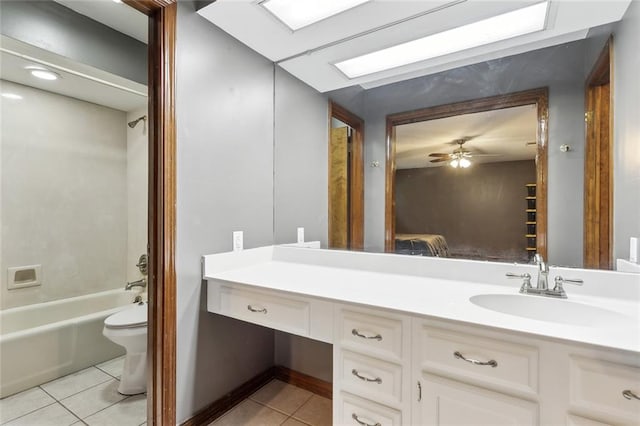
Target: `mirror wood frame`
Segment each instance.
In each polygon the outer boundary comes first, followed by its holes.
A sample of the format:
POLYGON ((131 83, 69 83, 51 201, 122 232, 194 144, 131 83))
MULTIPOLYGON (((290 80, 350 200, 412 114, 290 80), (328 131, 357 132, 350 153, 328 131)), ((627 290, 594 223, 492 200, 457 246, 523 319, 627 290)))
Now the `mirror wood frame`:
POLYGON ((175 59, 177 4, 175 0, 123 0, 125 4, 149 16, 148 66, 149 78, 148 88, 149 134, 148 218, 149 281, 147 355, 148 359, 147 412, 147 425, 176 425, 176 283, 175 260, 176 222, 176 137, 175 114, 175 59))
MULTIPOLYGON (((350 250, 363 250, 364 244, 364 130, 364 120, 340 105, 330 100, 329 103, 329 136, 331 133, 331 122, 332 118, 336 118, 351 127, 354 131, 349 171, 349 182, 347 190, 350 201, 350 207, 348 212, 350 225, 349 232, 350 250)), ((329 178, 328 221, 329 236, 328 240, 331 241, 332 230, 337 224, 332 213, 332 206, 331 189, 332 183, 329 178)), ((331 167, 331 153, 330 151, 328 156, 329 166, 329 176, 331 167)))
POLYGON ((535 104, 537 108, 537 141, 536 164, 536 181, 537 187, 536 198, 536 219, 537 225, 536 252, 547 258, 547 215, 548 137, 548 87, 543 87, 524 91, 448 104, 388 115, 386 119, 385 217, 385 252, 395 252, 395 182, 396 166, 395 161, 396 143, 395 126, 467 114, 535 104))

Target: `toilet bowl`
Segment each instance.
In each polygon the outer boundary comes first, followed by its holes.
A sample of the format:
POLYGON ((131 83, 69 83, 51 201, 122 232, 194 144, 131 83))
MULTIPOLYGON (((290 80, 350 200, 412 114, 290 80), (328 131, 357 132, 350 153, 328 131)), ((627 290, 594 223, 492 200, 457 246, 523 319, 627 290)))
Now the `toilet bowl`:
POLYGON ((115 343, 125 348, 126 354, 118 392, 125 395, 132 395, 146 392, 146 372, 147 362, 146 358, 147 346, 147 303, 142 303, 125 309, 106 318, 104 324, 103 335, 115 343))

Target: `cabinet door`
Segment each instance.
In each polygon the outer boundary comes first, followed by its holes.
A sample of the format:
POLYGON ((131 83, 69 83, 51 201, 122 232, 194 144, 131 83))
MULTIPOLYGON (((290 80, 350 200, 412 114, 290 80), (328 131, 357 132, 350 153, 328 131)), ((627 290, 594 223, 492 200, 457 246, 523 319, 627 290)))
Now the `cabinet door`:
POLYGON ((454 425, 467 426, 472 424, 477 426, 482 425, 492 426, 509 425, 538 425, 538 407, 535 403, 496 392, 450 380, 437 376, 423 373, 418 397, 420 401, 415 404, 413 424, 428 425, 454 425))

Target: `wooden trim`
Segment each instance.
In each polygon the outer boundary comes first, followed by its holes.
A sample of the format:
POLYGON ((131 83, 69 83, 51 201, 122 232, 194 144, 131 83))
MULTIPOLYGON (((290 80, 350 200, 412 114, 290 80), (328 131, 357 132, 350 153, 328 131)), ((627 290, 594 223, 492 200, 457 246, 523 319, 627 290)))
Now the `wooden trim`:
POLYGON ((338 104, 330 100, 329 103, 329 129, 331 129, 331 119, 335 118, 345 123, 354 129, 354 136, 352 140, 352 151, 350 167, 349 186, 350 208, 350 244, 349 248, 353 250, 362 250, 364 246, 364 120, 338 104))
POLYGON ((309 391, 320 396, 330 399, 332 398, 332 384, 316 378, 290 369, 282 366, 273 366, 244 383, 221 398, 215 401, 207 406, 192 417, 181 424, 181 426, 196 426, 209 424, 230 410, 272 380, 277 379, 309 391))
POLYGON ((277 373, 277 367, 272 367, 259 374, 230 392, 207 406, 192 417, 181 424, 181 426, 192 426, 207 425, 227 412, 247 398, 256 391, 276 377, 277 373))
POLYGON ((600 53, 585 83, 585 115, 586 129, 585 133, 584 200, 583 265, 586 268, 613 269, 613 173, 613 110, 613 37, 611 36, 600 53))
POLYGON ((176 297, 175 249, 176 229, 176 145, 175 108, 175 60, 177 3, 173 0, 123 0, 126 4, 149 16, 149 81, 148 85, 149 101, 149 162, 148 223, 149 277, 148 350, 147 425, 176 425, 176 297))
POLYGON ((399 125, 431 120, 465 114, 488 111, 533 104, 537 106, 538 123, 537 128, 537 198, 536 202, 537 214, 537 252, 547 258, 547 195, 548 121, 548 88, 544 87, 530 90, 437 106, 423 109, 388 115, 386 122, 386 159, 385 220, 385 251, 392 253, 395 249, 395 159, 395 127, 399 125))
POLYGON ((276 366, 274 373, 275 373, 274 378, 301 388, 328 399, 332 399, 333 391, 332 393, 333 388, 332 383, 295 371, 283 366, 276 366))

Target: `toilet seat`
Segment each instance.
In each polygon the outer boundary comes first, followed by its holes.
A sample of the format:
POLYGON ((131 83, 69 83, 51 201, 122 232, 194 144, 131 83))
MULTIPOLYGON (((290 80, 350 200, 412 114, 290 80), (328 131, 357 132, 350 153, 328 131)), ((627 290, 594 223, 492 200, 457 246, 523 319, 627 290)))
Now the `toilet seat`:
POLYGON ((133 307, 125 309, 110 316, 105 319, 104 324, 106 328, 115 329, 122 329, 140 327, 146 327, 147 323, 147 304, 137 305, 133 307))

